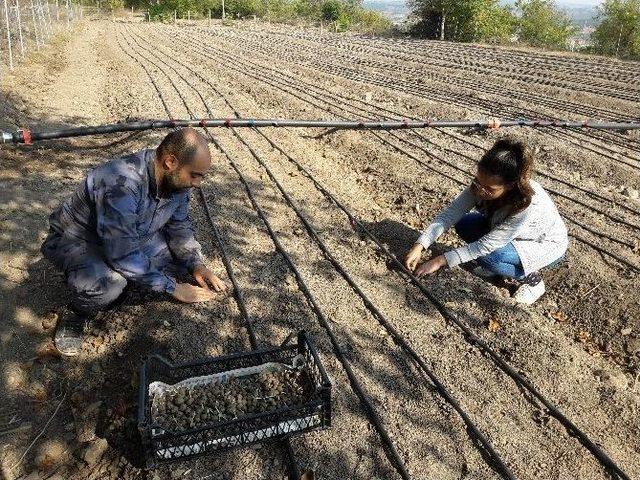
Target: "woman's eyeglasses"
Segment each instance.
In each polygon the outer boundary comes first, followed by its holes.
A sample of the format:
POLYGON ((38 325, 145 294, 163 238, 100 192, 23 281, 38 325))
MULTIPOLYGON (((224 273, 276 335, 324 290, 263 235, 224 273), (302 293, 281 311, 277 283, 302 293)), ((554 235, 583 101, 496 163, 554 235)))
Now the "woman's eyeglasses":
POLYGON ((496 191, 492 188, 483 186, 477 179, 476 177, 472 182, 472 186, 478 191, 487 195, 493 195, 496 191))

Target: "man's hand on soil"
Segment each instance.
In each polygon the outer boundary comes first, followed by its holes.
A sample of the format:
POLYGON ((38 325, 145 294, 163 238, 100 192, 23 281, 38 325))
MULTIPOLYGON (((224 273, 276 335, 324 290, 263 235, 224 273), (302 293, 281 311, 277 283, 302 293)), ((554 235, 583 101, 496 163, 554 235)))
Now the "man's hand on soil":
POLYGON ((228 288, 226 284, 210 270, 206 266, 202 265, 199 265, 194 268, 193 273, 192 273, 197 283, 204 289, 210 290, 210 286, 215 292, 224 293, 228 292, 228 288))
POLYGON ((193 303, 209 301, 215 298, 216 294, 208 288, 204 288, 186 283, 177 283, 174 291, 172 295, 176 299, 184 303, 193 303))

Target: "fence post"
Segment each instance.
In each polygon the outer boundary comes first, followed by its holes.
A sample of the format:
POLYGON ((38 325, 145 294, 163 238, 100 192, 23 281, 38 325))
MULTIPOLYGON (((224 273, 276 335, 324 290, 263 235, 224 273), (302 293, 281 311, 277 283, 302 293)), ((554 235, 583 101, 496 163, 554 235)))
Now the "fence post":
POLYGON ((41 28, 41 37, 43 38, 42 42, 44 46, 44 44, 50 37, 46 20, 44 17, 44 9, 42 4, 42 0, 37 0, 37 11, 39 12, 39 16, 41 28))
POLYGON ((36 0, 35 4, 34 2, 34 7, 40 35, 40 40, 43 47, 46 42, 46 34, 44 26, 42 20, 42 16, 40 10, 40 5, 38 0, 36 0))
POLYGON ((34 31, 34 34, 36 45, 37 50, 41 49, 40 48, 40 41, 38 33, 36 18, 34 5, 33 0, 31 0, 31 5, 32 19, 34 31))
POLYGON ((42 18, 40 12, 38 0, 35 0, 34 5, 35 14, 38 25, 38 27, 40 38, 41 45, 45 46, 44 45, 46 42, 46 33, 44 30, 42 22, 42 18))
POLYGON ((21 58, 24 58, 24 45, 22 29, 21 18, 19 2, 19 0, 16 0, 16 6, 15 6, 17 17, 16 17, 18 29, 20 46, 21 50, 21 58))
POLYGON ((46 10, 49 28, 50 36, 53 35, 54 31, 53 25, 50 8, 49 0, 45 0, 46 10))
POLYGON ((225 0, 222 0, 222 19, 224 22, 225 18, 225 0))
POLYGON ((11 36, 9 26, 10 26, 9 21, 9 16, 8 9, 7 0, 4 0, 5 18, 6 22, 7 40, 8 44, 9 62, 9 66, 12 71, 13 69, 13 60, 11 40, 11 36))
POLYGON ((188 10, 188 14, 187 18, 189 22, 191 19, 190 10, 188 10))

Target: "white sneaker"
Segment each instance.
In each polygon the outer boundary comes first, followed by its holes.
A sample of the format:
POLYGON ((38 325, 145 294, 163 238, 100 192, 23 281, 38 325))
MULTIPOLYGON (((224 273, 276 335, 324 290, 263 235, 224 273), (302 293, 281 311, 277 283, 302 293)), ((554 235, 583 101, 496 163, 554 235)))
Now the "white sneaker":
POLYGON ((526 283, 522 284, 516 291, 513 296, 516 302, 528 305, 535 303, 545 292, 545 286, 544 282, 542 279, 534 285, 531 285, 526 283))

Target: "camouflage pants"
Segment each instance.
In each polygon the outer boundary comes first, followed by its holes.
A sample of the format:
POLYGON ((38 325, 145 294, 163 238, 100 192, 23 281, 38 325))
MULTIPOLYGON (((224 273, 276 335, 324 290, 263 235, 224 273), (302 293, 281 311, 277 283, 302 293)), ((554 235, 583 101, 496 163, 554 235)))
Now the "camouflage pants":
MULTIPOLYGON (((55 232, 51 231, 41 248, 43 255, 64 273, 67 282, 73 293, 71 308, 78 313, 91 314, 109 307, 122 293, 127 285, 125 277, 111 268, 102 254, 99 246, 76 239, 68 239, 55 232)), ((142 251, 151 260, 151 267, 163 271, 180 274, 184 274, 184 269, 176 264, 162 232, 158 232, 142 246, 142 251)))

